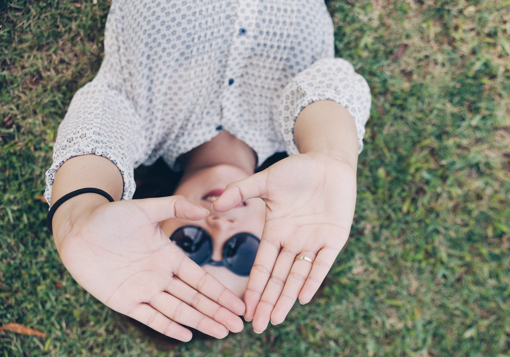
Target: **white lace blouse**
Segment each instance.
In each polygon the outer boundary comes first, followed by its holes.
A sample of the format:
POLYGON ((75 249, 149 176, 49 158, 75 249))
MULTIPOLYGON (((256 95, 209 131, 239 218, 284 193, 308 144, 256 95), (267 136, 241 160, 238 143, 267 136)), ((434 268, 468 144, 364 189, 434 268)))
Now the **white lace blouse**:
POLYGON ((161 156, 175 170, 181 169, 177 157, 214 138, 223 128, 256 150, 259 166, 273 153, 285 151, 290 155, 298 153, 293 137, 294 122, 301 110, 312 102, 325 99, 336 101, 348 109, 356 122, 360 152, 371 103, 370 90, 364 78, 357 74, 349 62, 334 57, 334 43, 332 22, 323 0, 136 0, 113 0, 105 29, 105 57, 96 78, 77 92, 59 129, 53 155, 53 163, 46 173, 46 200, 50 201, 52 184, 57 170, 68 159, 85 153, 105 156, 118 166, 124 181, 123 199, 131 199, 135 190, 133 170, 141 164, 151 164, 161 156))

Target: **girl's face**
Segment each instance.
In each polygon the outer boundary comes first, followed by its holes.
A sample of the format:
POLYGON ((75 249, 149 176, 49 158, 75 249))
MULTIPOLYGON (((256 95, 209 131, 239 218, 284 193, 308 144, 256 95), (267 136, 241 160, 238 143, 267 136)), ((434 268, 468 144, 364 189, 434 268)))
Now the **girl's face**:
MULTIPOLYGON (((224 189, 228 184, 249 177, 246 172, 237 167, 229 165, 217 165, 198 170, 186 175, 180 183, 174 194, 184 196, 195 204, 209 210, 209 216, 199 221, 188 221, 183 219, 171 218, 161 223, 161 228, 169 238, 177 228, 187 225, 196 225, 206 230, 212 238, 213 248, 212 260, 221 262, 224 244, 233 236, 238 233, 245 232, 251 233, 260 239, 263 231, 265 220, 265 204, 261 198, 250 199, 227 212, 221 213, 211 210, 211 205, 216 198, 209 193, 224 189)), ((237 275, 225 267, 218 267, 207 264, 201 267, 213 276, 225 286, 235 293, 238 297, 242 298, 246 289, 248 278, 237 275)))

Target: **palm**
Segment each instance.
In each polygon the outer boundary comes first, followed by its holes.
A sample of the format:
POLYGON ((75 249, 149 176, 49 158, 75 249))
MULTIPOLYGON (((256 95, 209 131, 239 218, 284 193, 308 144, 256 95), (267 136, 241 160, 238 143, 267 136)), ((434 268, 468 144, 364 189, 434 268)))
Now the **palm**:
POLYGON ((165 257, 180 253, 158 229, 141 214, 130 207, 122 206, 114 216, 112 210, 107 204, 92 216, 83 231, 70 239, 66 239, 61 255, 69 271, 77 281, 81 285, 102 302, 122 313, 126 313, 132 309, 134 305, 142 301, 148 301, 158 290, 162 291, 173 275, 172 266, 165 257), (113 229, 109 232, 102 228, 102 221, 110 220, 110 224, 113 229), (136 298, 125 293, 134 288, 138 290, 136 298), (160 275, 166 269, 168 274, 160 275))
POLYGON ((314 156, 301 154, 292 156, 270 167, 267 175, 266 224, 270 227, 278 224, 278 220, 285 220, 285 223, 294 229, 303 228, 308 225, 330 225, 336 229, 349 229, 351 222, 355 198, 355 177, 350 171, 345 169, 345 165, 323 156, 314 156))
POLYGON ((312 298, 327 274, 339 252, 347 241, 354 212, 356 193, 356 174, 348 164, 323 154, 310 153, 291 156, 279 162, 262 172, 228 186, 222 196, 214 205, 215 209, 223 211, 243 200, 254 197, 261 197, 266 203, 266 222, 259 249, 250 277, 245 297, 247 311, 244 318, 252 319, 255 331, 264 331, 270 319, 275 324, 281 323, 290 310, 298 295, 301 302, 306 303, 312 298), (293 261, 299 253, 315 261, 313 265, 306 261, 293 261))
MULTIPOLYGON (((217 337, 223 337, 228 333, 227 329, 239 330, 239 322, 234 314, 219 305, 228 306, 232 303, 237 303, 235 296, 188 258, 166 237, 160 228, 158 219, 153 219, 154 212, 146 208, 148 200, 143 201, 127 201, 103 205, 80 220, 64 240, 60 250, 62 260, 77 282, 98 299, 114 310, 132 317, 169 336, 184 340, 190 339, 190 332, 175 322, 190 326, 217 337)), ((193 208, 187 207, 182 210, 193 208)))

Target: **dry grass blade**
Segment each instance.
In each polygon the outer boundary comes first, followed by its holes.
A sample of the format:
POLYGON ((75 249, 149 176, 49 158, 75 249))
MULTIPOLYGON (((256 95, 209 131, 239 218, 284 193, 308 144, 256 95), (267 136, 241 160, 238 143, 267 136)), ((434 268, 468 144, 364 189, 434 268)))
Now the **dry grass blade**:
POLYGON ((0 328, 0 332, 3 331, 8 331, 20 334, 31 336, 46 337, 46 334, 42 332, 28 327, 17 323, 8 323, 0 328))
POLYGON ((400 58, 405 52, 408 46, 405 44, 401 44, 399 48, 395 53, 390 56, 390 60, 391 58, 392 60, 400 58))

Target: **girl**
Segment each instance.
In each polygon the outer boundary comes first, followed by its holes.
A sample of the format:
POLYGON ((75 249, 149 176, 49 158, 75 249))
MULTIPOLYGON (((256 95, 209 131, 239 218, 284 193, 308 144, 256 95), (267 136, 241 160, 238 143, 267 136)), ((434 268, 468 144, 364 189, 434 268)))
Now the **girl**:
POLYGON ((333 25, 324 2, 317 0, 178 0, 146 0, 134 2, 119 0, 112 3, 105 30, 105 58, 96 78, 77 92, 59 129, 52 165, 47 172, 46 198, 51 205, 48 223, 64 265, 80 285, 112 309, 129 316, 166 335, 187 342, 192 334, 183 324, 218 338, 243 329, 239 314, 252 323, 257 334, 265 330, 269 322, 281 324, 297 298, 304 304, 311 300, 347 240, 355 208, 357 155, 361 150, 365 124, 371 111, 369 86, 347 61, 334 58, 333 25), (161 156, 172 169, 185 171, 173 196, 132 201, 135 188, 132 170, 141 164, 150 165, 161 156), (291 155, 257 174, 253 174, 272 154, 283 151, 291 155))

